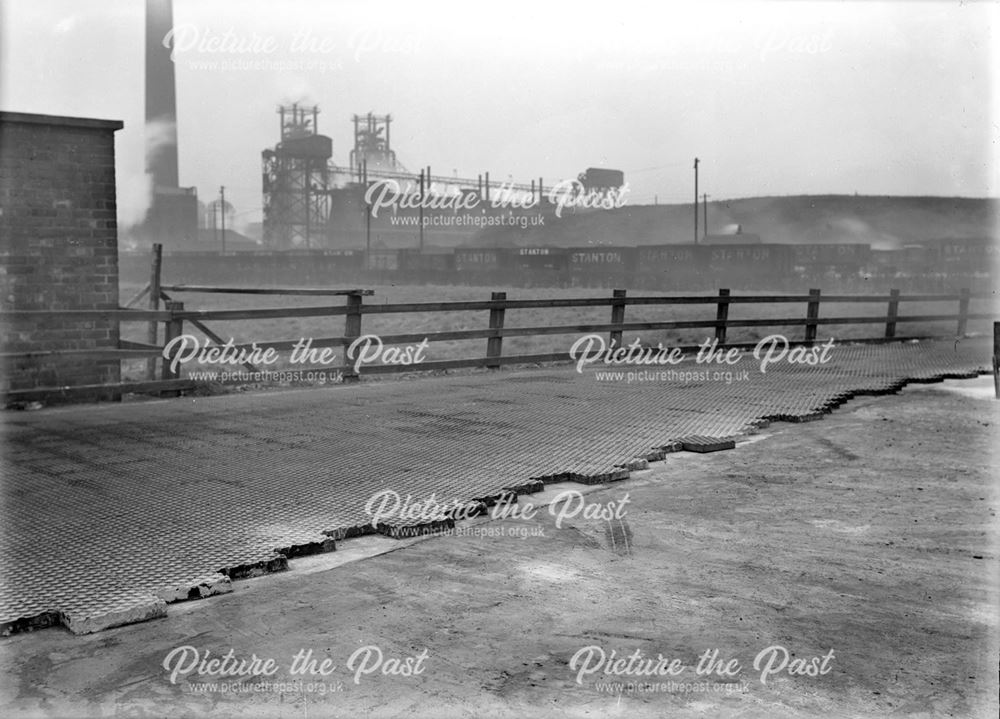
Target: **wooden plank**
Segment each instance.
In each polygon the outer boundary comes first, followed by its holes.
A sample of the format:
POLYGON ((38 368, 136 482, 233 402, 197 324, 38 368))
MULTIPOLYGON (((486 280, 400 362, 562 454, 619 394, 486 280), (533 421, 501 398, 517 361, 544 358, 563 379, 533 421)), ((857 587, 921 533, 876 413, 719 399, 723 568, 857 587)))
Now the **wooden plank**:
MULTIPOLYGON (((487 341, 487 358, 490 360, 487 365, 491 369, 498 369, 500 366, 499 360, 502 355, 502 335, 495 332, 487 341)), ((505 315, 505 309, 502 307, 495 307, 490 310, 489 319, 489 329, 496 331, 502 329, 504 325, 505 315)), ((506 292, 493 292, 491 298, 494 302, 506 300, 506 292)))
POLYGON ((808 342, 815 340, 817 331, 817 325, 816 320, 819 314, 819 310, 821 289, 809 289, 810 300, 807 306, 807 320, 805 326, 805 341, 808 342))
MULTIPOLYGON (((189 320, 191 324, 197 328, 209 338, 218 344, 223 345, 227 342, 212 331, 198 320, 189 320)), ((258 372, 258 368, 249 362, 247 362, 242 365, 251 372, 258 372)))
MULTIPOLYGON (((529 336, 536 335, 569 334, 576 332, 592 333, 600 333, 619 328, 626 331, 641 331, 671 329, 717 328, 723 326, 723 320, 704 320, 641 322, 626 323, 622 325, 602 324, 573 325, 517 328, 505 328, 501 331, 504 336, 529 336)), ((724 320, 726 328, 741 327, 766 327, 801 326, 804 322, 802 317, 796 318, 773 318, 738 320, 724 320)), ((885 323, 885 317, 880 315, 859 317, 854 316, 818 318, 812 322, 817 325, 858 324, 885 323)), ((896 322, 953 321, 958 316, 948 315, 926 315, 928 316, 899 317, 896 322)), ((993 316, 988 314, 978 315, 969 314, 969 318, 988 319, 993 316)), ((433 340, 434 332, 424 335, 415 335, 433 340)))
MULTIPOLYGON (((946 295, 900 295, 900 301, 956 301, 962 299, 963 294, 950 294, 946 295)), ((970 293, 968 295, 970 299, 992 299, 995 297, 990 293, 970 293)))
MULTIPOLYGON (((377 374, 389 374, 467 368, 487 368, 487 363, 493 361, 484 357, 478 358, 426 361, 417 365, 366 365, 361 368, 361 376, 377 374)), ((345 375, 347 370, 353 371, 353 366, 344 369, 345 375)))
MULTIPOLYGON (((420 303, 388 304, 369 304, 364 307, 365 314, 386 314, 420 312, 461 311, 480 311, 493 309, 498 304, 487 301, 469 301, 465 302, 442 302, 420 303)), ((509 305, 510 301, 506 301, 503 306, 509 305)))
MULTIPOLYGON (((163 347, 152 347, 145 344, 122 340, 121 344, 127 343, 127 347, 85 349, 51 350, 16 353, 0 353, 0 359, 24 359, 54 357, 96 357, 108 359, 134 359, 162 355, 163 347)), ((262 349, 273 348, 279 351, 291 351, 300 340, 232 344, 233 351, 250 350, 256 347, 262 349)), ((346 338, 321 338, 312 340, 311 347, 317 348, 342 346, 348 343, 346 338)), ((420 339, 425 335, 419 335, 420 339)))
POLYGON ((128 348, 122 349, 110 348, 77 349, 59 350, 49 350, 15 353, 0 353, 0 359, 39 359, 53 357, 90 357, 106 359, 140 359, 160 355, 162 348, 148 349, 136 349, 128 348))
POLYGON ((726 341, 726 334, 729 304, 725 300, 730 297, 730 289, 719 289, 719 302, 717 308, 716 318, 719 323, 715 329, 715 340, 719 346, 725 345, 726 341))
MULTIPOLYGON (((227 310, 186 310, 178 316, 185 320, 219 320, 276 319, 303 317, 317 317, 347 315, 348 308, 344 306, 313 306, 300 308, 270 308, 227 310)), ((368 313, 368 307, 364 311, 368 313)))
POLYGON ((137 350, 147 350, 151 351, 162 352, 162 348, 154 345, 150 345, 147 343, 130 341, 130 340, 119 339, 119 344, 118 349, 137 350))
POLYGON ((388 374, 406 372, 467 368, 486 368, 489 364, 496 363, 501 365, 538 363, 570 360, 568 352, 559 352, 542 354, 513 356, 503 356, 496 358, 473 358, 435 361, 424 362, 418 365, 374 365, 362 367, 362 375, 379 374, 388 374))
MULTIPOLYGON (((347 314, 347 307, 309 307, 302 308, 196 311, 187 310, 177 315, 181 320, 233 320, 336 316, 347 314)), ((363 315, 384 313, 385 307, 399 307, 394 305, 364 305, 363 315)), ((476 304, 479 310, 495 309, 488 301, 477 303, 456 303, 464 306, 460 311, 466 311, 466 304, 476 304)), ((967 319, 992 318, 991 314, 979 314, 969 313, 967 319)), ((957 319, 959 315, 942 315, 934 317, 941 319, 957 319)), ((788 324, 787 319, 774 320, 776 324, 788 324)), ((165 320, 170 318, 169 313, 159 313, 165 320)), ((717 303, 719 298, 711 296, 710 303, 717 303)), ((801 325, 805 322, 801 317, 796 322, 801 325)), ((95 315, 94 311, 85 311, 84 314, 95 315)), ((877 320, 884 322, 885 318, 883 314, 877 320)), ((604 332, 609 325, 600 325, 604 332)), ((768 321, 764 321, 762 326, 766 326, 768 321)), ((445 311, 432 309, 427 311, 445 311)))
MULTIPOLYGON (((711 296, 596 298, 525 300, 507 300, 500 303, 505 310, 527 309, 576 308, 610 306, 621 303, 627 305, 660 305, 665 306, 699 304, 709 305, 724 302, 730 304, 760 304, 809 303, 813 298, 809 295, 773 296, 740 296, 732 295, 727 299, 711 296)), ((423 312, 472 311, 492 309, 497 305, 493 302, 479 301, 461 302, 401 303, 365 306, 365 313, 380 314, 423 312)), ((853 303, 885 303, 891 298, 887 295, 848 296, 843 295, 823 297, 822 302, 853 303)), ((911 296, 900 296, 899 301, 948 301, 960 299, 959 295, 915 295, 911 296)), ((990 295, 981 295, 981 299, 988 299, 990 295)))
POLYGON ((123 309, 114 310, 12 310, 0 312, 0 316, 11 319, 41 320, 50 319, 57 319, 71 321, 112 321, 127 322, 131 321, 144 322, 168 322, 171 318, 170 312, 158 311, 123 309))
POLYGON ((958 337, 964 337, 966 333, 970 298, 970 291, 966 288, 961 290, 959 304, 958 321, 956 335, 958 337))
MULTIPOLYGON (((875 295, 822 295, 822 304, 831 303, 851 303, 862 304, 866 303, 879 304, 884 304, 890 300, 890 293, 875 295)), ((900 301, 946 301, 950 299, 950 296, 930 295, 924 295, 902 296, 898 297, 900 301)), ((807 302, 811 299, 809 296, 803 296, 800 301, 807 302)), ((737 299, 741 302, 749 302, 749 299, 737 299)))
POLYGON ((994 321, 993 326, 993 370, 995 389, 995 398, 1000 400, 1000 322, 994 321))
MULTIPOLYGON (((166 302, 166 309, 170 311, 174 318, 166 324, 164 335, 164 347, 169 346, 173 340, 183 334, 183 320, 177 318, 177 312, 183 311, 184 307, 183 303, 174 301, 166 302)), ((161 370, 162 375, 160 379, 165 380, 179 379, 180 368, 173 369, 171 365, 175 356, 175 352, 171 352, 171 356, 163 358, 161 370)))
POLYGON ((890 298, 887 311, 886 323, 884 336, 889 340, 895 336, 897 322, 899 302, 898 299, 900 293, 898 289, 892 289, 890 292, 890 298))
MULTIPOLYGON (((619 301, 611 304, 611 325, 622 325, 624 321, 626 306, 624 302, 619 301)), ((611 330, 609 334, 609 343, 614 346, 620 346, 622 342, 622 330, 611 330)), ((613 289, 613 298, 618 299, 624 299, 627 295, 626 289, 613 289)))
POLYGON ((165 381, 161 380, 119 383, 110 385, 100 385, 96 384, 58 387, 46 387, 12 390, 3 393, 8 400, 43 401, 56 398, 61 399, 68 398, 82 394, 97 393, 103 396, 112 397, 125 393, 157 393, 163 391, 173 391, 193 389, 202 384, 192 380, 184 379, 165 381))
MULTIPOLYGON (((151 272, 149 286, 149 311, 158 311, 161 298, 162 252, 162 245, 154 242, 152 249, 151 272)), ((158 325, 156 320, 150 320, 147 329, 147 343, 151 345, 158 345, 158 325)), ((151 358, 147 361, 146 370, 146 379, 150 381, 155 380, 156 358, 151 358)))
MULTIPOLYGON (((292 351, 302 338, 294 340, 270 341, 263 342, 247 343, 234 345, 234 349, 239 350, 251 350, 255 346, 261 349, 273 349, 277 351, 292 351)), ((308 338, 310 341, 310 348, 322 348, 343 346, 347 345, 356 338, 335 337, 330 338, 308 338)))
POLYGON ((501 364, 526 364, 572 361, 568 351, 565 352, 561 352, 525 355, 513 356, 509 356, 501 358, 501 364))
MULTIPOLYGON (((363 301, 361 295, 352 295, 347 297, 347 304, 345 308, 345 328, 344 337, 348 341, 348 345, 354 342, 356 338, 361 336, 363 301)), ((347 368, 344 375, 346 381, 353 381, 358 379, 358 373, 353 366, 347 368)))
MULTIPOLYGON (((946 321, 954 321, 959 320, 962 316, 957 315, 921 315, 897 318, 897 323, 908 322, 923 322, 946 321)), ((969 313, 964 317, 968 320, 986 320, 993 319, 996 315, 992 313, 969 313)))
POLYGON ((460 330, 436 332, 412 333, 392 335, 379 335, 380 340, 386 345, 411 344, 420 342, 424 339, 431 341, 466 340, 489 338, 502 336, 504 331, 496 329, 480 329, 478 330, 460 330))
POLYGON ((162 290, 178 292, 217 293, 258 295, 316 296, 341 296, 348 295, 371 296, 376 293, 371 289, 335 289, 313 288, 260 288, 238 287, 222 287, 180 284, 163 286, 162 290))
POLYGON ((148 284, 121 307, 124 309, 128 309, 132 307, 140 301, 149 293, 150 289, 150 285, 148 284))

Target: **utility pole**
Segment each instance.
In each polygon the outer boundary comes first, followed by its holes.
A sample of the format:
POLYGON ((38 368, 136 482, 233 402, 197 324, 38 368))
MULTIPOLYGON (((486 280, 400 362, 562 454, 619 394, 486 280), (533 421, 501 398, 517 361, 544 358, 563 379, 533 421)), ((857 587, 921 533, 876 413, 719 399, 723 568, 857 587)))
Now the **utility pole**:
POLYGON ((370 257, 371 247, 371 204, 367 201, 369 187, 368 183, 367 164, 367 158, 362 160, 361 169, 365 191, 366 204, 365 202, 366 212, 366 242, 365 265, 367 270, 371 269, 370 257))
POLYGON ((224 186, 220 186, 220 191, 221 201, 220 205, 221 217, 221 236, 222 252, 225 253, 226 249, 225 222, 225 201, 224 186))
POLYGON ((698 245, 698 204, 699 200, 698 187, 698 172, 699 160, 696 156, 694 160, 694 243, 698 245))
POLYGON ((707 237, 708 220, 707 209, 707 200, 708 196, 706 192, 702 195, 703 199, 703 226, 704 224, 703 233, 703 237, 707 237))
POLYGON ((419 248, 422 253, 424 246, 423 210, 423 204, 425 180, 425 173, 424 169, 421 169, 419 177, 419 248))

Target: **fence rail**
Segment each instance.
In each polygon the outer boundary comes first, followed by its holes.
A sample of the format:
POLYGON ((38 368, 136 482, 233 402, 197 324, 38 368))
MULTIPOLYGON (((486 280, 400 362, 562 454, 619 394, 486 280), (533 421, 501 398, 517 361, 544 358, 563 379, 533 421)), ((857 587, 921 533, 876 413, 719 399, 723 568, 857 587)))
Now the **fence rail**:
MULTIPOLYGON (((364 374, 474 367, 498 368, 505 365, 570 360, 569 352, 504 355, 503 338, 607 332, 610 346, 620 346, 624 332, 711 328, 718 346, 735 347, 753 346, 726 342, 729 328, 804 327, 804 340, 795 344, 813 344, 822 325, 885 325, 879 337, 844 338, 839 341, 897 341, 914 338, 898 335, 899 326, 906 323, 954 322, 956 335, 964 336, 969 320, 990 320, 994 314, 970 311, 970 301, 991 299, 993 295, 962 292, 942 295, 919 294, 905 295, 896 290, 876 295, 822 295, 819 289, 796 295, 734 295, 722 288, 717 296, 629 296, 625 290, 614 290, 610 297, 592 298, 511 300, 502 292, 494 292, 489 300, 476 301, 364 304, 364 298, 374 293, 363 289, 249 288, 176 285, 158 287, 158 299, 165 302, 165 309, 158 309, 151 284, 130 301, 132 305, 149 296, 151 309, 40 311, 13 311, 2 313, 7 320, 57 319, 60 323, 77 321, 138 322, 153 325, 148 342, 121 341, 118 348, 54 350, 0 354, 4 360, 22 361, 57 357, 131 360, 148 358, 153 372, 144 381, 74 387, 42 387, 7 391, 8 399, 29 399, 99 392, 112 396, 125 392, 175 392, 195 386, 197 382, 181 378, 165 350, 188 323, 218 345, 225 343, 204 322, 344 316, 344 334, 339 336, 312 339, 311 348, 348 347, 363 335, 363 316, 409 313, 483 312, 485 328, 383 335, 379 337, 384 346, 455 340, 486 339, 485 356, 423 362, 418 365, 379 364, 364 367, 364 374), (325 296, 346 298, 343 305, 225 310, 188 310, 167 292, 234 293, 260 295, 325 296), (506 311, 524 309, 590 308, 611 307, 609 322, 521 327, 505 327, 506 311), (626 321, 628 306, 684 306, 689 305, 715 306, 715 317, 695 320, 626 321), (806 312, 798 316, 749 319, 729 319, 729 307, 742 304, 806 304, 806 312), (885 304, 885 315, 847 315, 820 317, 820 308, 826 304, 885 304), (900 315, 901 305, 914 302, 957 303, 956 313, 900 315), (155 379, 155 361, 160 358, 160 379, 155 379), (164 327, 161 345, 157 325, 164 327)), ((232 344, 232 350, 292 350, 299 340, 279 340, 232 344)), ((323 370, 341 372, 346 379, 356 379, 355 368, 347 363, 323 370)), ((252 362, 242 363, 247 370, 258 371, 252 362)))

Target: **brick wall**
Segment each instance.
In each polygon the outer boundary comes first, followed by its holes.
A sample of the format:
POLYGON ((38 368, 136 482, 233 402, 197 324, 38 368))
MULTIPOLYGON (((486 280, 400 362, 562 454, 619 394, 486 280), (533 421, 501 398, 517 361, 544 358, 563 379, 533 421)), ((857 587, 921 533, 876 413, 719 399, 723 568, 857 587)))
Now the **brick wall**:
MULTIPOLYGON (((122 127, 122 122, 0 112, 0 311, 23 310, 112 309, 119 307, 114 132, 122 127)), ((118 326, 114 321, 71 321, 58 317, 41 320, 3 318, 0 335, 4 353, 72 349, 118 347, 118 326)), ((0 377, 0 390, 116 382, 120 379, 119 361, 79 357, 6 359, 0 377)))

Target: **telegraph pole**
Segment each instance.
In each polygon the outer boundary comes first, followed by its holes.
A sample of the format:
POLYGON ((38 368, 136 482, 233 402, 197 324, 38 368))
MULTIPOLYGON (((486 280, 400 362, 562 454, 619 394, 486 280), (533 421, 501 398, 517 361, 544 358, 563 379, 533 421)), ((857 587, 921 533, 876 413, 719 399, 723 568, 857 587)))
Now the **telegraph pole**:
MULTIPOLYGON (((427 194, 431 194, 432 189, 431 172, 431 167, 429 164, 425 169, 425 187, 427 194)), ((423 251, 423 241, 421 244, 421 251, 423 251)), ((421 206, 423 206, 423 202, 421 202, 421 206)), ((421 199, 423 200, 423 195, 421 199)))
POLYGON ((225 253, 226 249, 225 222, 225 203, 224 186, 220 186, 221 206, 220 204, 221 218, 221 232, 222 252, 225 253))
POLYGON ((707 201, 708 195, 706 193, 702 195, 703 199, 703 237, 707 237, 708 220, 707 209, 707 201))
POLYGON ((367 158, 362 160, 360 172, 361 172, 365 189, 366 206, 366 242, 365 265, 367 270, 371 269, 370 257, 371 247, 371 205, 367 200, 369 187, 368 183, 367 162, 367 158))
POLYGON ((421 168, 419 176, 419 221, 419 248, 422 253, 424 246, 423 210, 423 204, 425 180, 425 170, 421 168))
POLYGON ((694 243, 698 244, 698 204, 699 200, 698 185, 698 172, 699 160, 696 156, 694 160, 694 243))

